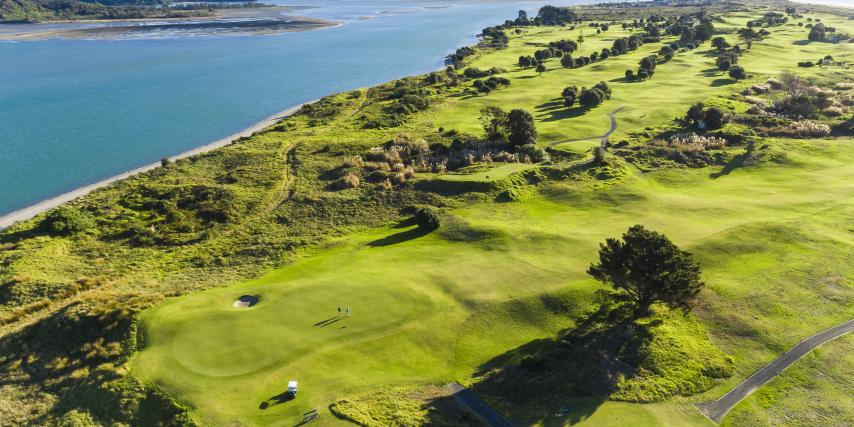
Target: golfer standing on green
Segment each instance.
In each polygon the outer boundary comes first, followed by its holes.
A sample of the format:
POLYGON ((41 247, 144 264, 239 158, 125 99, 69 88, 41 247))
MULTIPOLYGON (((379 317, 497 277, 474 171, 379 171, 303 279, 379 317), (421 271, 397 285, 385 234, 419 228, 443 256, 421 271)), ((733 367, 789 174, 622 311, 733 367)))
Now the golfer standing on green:
POLYGON ((349 317, 350 317, 350 308, 348 305, 346 308, 346 316, 349 317))
POLYGON ((340 317, 342 313, 342 310, 340 306, 338 308, 338 317, 340 317))

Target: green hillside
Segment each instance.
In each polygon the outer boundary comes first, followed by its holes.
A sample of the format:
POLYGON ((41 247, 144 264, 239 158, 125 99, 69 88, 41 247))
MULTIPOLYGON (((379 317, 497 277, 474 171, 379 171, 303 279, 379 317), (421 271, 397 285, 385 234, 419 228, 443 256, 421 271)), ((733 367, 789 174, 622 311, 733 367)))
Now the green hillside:
POLYGON ((137 0, 91 1, 71 0, 0 0, 0 22, 34 22, 54 20, 100 19, 174 18, 192 16, 204 16, 209 14, 209 5, 195 6, 189 5, 176 8, 161 8, 158 1, 137 0))
MULTIPOLYGON (((313 408, 322 415, 318 425, 479 425, 481 420, 450 398, 446 383, 460 382, 517 425, 713 425, 692 404, 716 399, 802 339, 854 316, 854 186, 851 62, 854 58, 854 21, 833 14, 769 15, 764 7, 712 7, 711 18, 694 9, 627 8, 628 16, 663 15, 650 22, 575 22, 505 27, 506 47, 494 28, 472 51, 462 50, 456 67, 323 98, 267 130, 210 153, 173 163, 118 183, 0 233, 0 418, 13 424, 132 425, 296 425, 313 408), (586 272, 606 239, 618 237, 636 223, 663 234, 697 261, 705 285, 690 310, 655 304, 649 313, 631 314, 586 272), (545 70, 519 66, 519 57, 574 41, 574 59, 600 52, 634 35, 640 46, 584 65, 565 67, 557 57, 544 60, 545 70), (489 128, 503 114, 484 107, 529 111, 537 131, 536 145, 514 145, 513 123, 489 128), (694 29, 707 22, 729 46, 719 49, 667 31, 652 37, 648 25, 670 28, 682 22, 694 29), (579 94, 603 81, 611 92, 598 106, 565 105, 564 87, 577 86, 579 94), (653 77, 629 80, 625 73, 656 53, 653 77), (735 51, 746 76, 719 70, 717 58, 735 51), (768 32, 749 48, 737 31, 750 27, 768 32), (818 24, 835 29, 819 41, 808 41, 809 28, 818 24), (300 381, 296 400, 285 396, 289 380, 300 381), (233 305, 242 296, 257 302, 249 308, 233 305), (669 60, 662 46, 675 45, 669 60)), ((852 340, 842 337, 809 354, 731 411, 723 425, 846 425, 854 417, 845 362, 852 340)), ((601 16, 599 8, 578 8, 579 17, 601 16)))

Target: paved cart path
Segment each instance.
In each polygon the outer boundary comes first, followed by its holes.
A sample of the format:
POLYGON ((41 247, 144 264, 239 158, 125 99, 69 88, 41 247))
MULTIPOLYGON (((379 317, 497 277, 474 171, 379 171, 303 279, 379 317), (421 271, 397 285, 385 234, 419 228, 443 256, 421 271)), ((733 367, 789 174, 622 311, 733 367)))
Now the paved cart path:
POLYGON ((451 390, 455 398, 468 407, 485 421, 490 427, 513 427, 515 426, 485 403, 478 398, 475 393, 455 382, 447 385, 446 387, 451 390))
POLYGON ((785 369, 800 358, 818 346, 848 333, 854 331, 854 318, 845 322, 820 332, 802 341, 759 370, 719 399, 714 401, 701 403, 696 405, 700 411, 713 421, 720 422, 730 409, 763 385, 778 375, 785 369))

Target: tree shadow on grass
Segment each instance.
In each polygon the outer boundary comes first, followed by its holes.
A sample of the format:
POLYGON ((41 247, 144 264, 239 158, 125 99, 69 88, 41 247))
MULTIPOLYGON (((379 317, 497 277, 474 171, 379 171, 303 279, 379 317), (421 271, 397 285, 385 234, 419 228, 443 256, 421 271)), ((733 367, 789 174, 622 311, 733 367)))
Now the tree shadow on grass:
POLYGON ((548 122, 557 121, 565 119, 578 117, 585 114, 588 111, 581 107, 574 107, 574 108, 554 110, 538 115, 543 122, 548 122), (548 117, 542 118, 544 116, 548 117))
POLYGON ((430 233, 431 230, 420 227, 416 227, 393 234, 373 241, 368 243, 368 246, 373 247, 381 247, 388 246, 416 239, 430 233))
POLYGON ((536 111, 544 112, 564 108, 564 103, 562 98, 554 98, 547 102, 537 105, 535 108, 536 111))
POLYGON ((715 48, 711 49, 707 49, 702 51, 699 51, 695 50, 695 53, 708 58, 716 58, 721 53, 715 48))
POLYGON ((296 397, 286 391, 271 397, 259 404, 259 409, 264 410, 270 407, 279 405, 287 402, 294 399, 296 397))
POLYGON ((408 228, 416 225, 417 223, 415 217, 410 217, 400 222, 391 228, 397 229, 408 228))
POLYGON ((24 229, 13 231, 7 231, 0 235, 0 243, 4 243, 14 244, 19 242, 23 240, 29 239, 35 237, 39 235, 48 235, 37 225, 32 227, 24 229))
POLYGON ((747 152, 739 154, 733 157, 720 171, 711 173, 709 174, 710 178, 715 179, 728 175, 735 170, 742 167, 746 166, 747 162, 752 156, 752 150, 749 149, 747 152))
POLYGON ((605 402, 616 387, 619 377, 632 378, 645 358, 652 336, 650 330, 657 323, 641 324, 635 323, 626 309, 604 307, 582 319, 574 328, 560 332, 555 338, 535 340, 497 356, 479 366, 475 374, 480 380, 470 389, 494 406, 498 411, 511 416, 526 425, 541 422, 548 425, 576 424, 588 418, 605 402))
POLYGON ((422 425, 440 427, 446 426, 467 427, 480 427, 489 426, 483 420, 458 401, 454 395, 447 395, 433 398, 427 401, 421 408, 427 412, 427 416, 422 425))
POLYGON ((720 71, 718 68, 706 68, 708 69, 701 70, 698 74, 704 77, 713 77, 719 75, 720 71))
POLYGON ((726 78, 718 78, 713 80, 710 84, 711 87, 717 87, 729 85, 734 84, 736 81, 732 79, 726 78))

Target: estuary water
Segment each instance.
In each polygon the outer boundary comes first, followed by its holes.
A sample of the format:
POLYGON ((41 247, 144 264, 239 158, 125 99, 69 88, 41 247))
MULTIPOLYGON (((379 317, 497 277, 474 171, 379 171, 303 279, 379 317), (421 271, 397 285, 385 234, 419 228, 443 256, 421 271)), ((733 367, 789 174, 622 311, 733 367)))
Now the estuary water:
MULTIPOLYGON (((132 39, 105 40, 53 39, 34 41, 0 42, 0 215, 230 135, 288 107, 335 92, 378 84, 387 80, 440 68, 446 55, 462 45, 474 43, 478 30, 514 17, 520 8, 533 13, 544 1, 532 2, 308 0, 292 14, 341 22, 335 27, 274 35, 217 35, 169 33, 143 33, 132 39)), ((555 1, 550 4, 581 3, 585 1, 555 1)), ((0 33, 17 29, 0 25, 0 33)))

